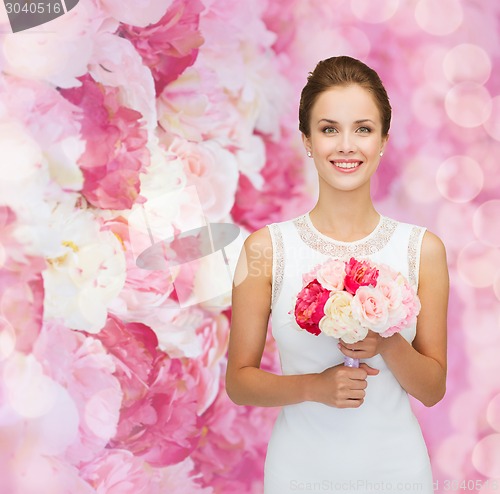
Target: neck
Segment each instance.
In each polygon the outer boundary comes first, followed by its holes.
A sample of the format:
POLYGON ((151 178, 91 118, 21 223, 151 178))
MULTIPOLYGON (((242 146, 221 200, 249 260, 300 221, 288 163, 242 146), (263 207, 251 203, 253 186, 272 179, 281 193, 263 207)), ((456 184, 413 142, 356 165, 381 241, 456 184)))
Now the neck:
POLYGON ((355 190, 345 191, 334 189, 320 180, 319 187, 319 198, 310 215, 317 228, 326 233, 339 235, 343 237, 349 237, 358 233, 369 233, 374 229, 380 218, 374 206, 371 198, 369 181, 366 185, 355 190))

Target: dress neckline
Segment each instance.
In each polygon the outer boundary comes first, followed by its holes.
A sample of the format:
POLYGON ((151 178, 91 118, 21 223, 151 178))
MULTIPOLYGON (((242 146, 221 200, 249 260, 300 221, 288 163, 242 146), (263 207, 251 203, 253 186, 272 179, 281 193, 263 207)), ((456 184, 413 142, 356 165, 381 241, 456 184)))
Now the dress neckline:
POLYGON ((384 216, 379 213, 379 220, 377 224, 373 230, 369 234, 365 236, 360 239, 353 241, 341 241, 329 236, 324 234, 317 229, 314 225, 310 217, 310 211, 303 215, 305 221, 311 230, 318 236, 334 244, 343 245, 354 245, 361 244, 370 240, 371 238, 376 236, 378 232, 381 228, 383 224, 384 216))
POLYGON ((349 242, 338 241, 319 232, 313 224, 309 217, 309 213, 305 213, 292 221, 301 240, 310 248, 328 256, 344 260, 348 260, 351 257, 368 257, 383 249, 388 243, 396 229, 398 222, 385 216, 380 215, 379 223, 371 233, 363 238, 355 241, 349 242))

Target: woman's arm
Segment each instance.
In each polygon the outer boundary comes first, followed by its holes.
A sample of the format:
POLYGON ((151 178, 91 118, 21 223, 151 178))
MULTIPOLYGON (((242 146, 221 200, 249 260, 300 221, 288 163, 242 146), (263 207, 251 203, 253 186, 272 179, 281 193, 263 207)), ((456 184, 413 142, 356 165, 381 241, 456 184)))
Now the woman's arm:
POLYGON ((271 303, 272 277, 272 244, 269 231, 266 227, 250 235, 245 241, 235 272, 232 297, 232 317, 229 343, 226 379, 226 390, 232 401, 239 405, 278 406, 293 404, 305 401, 316 401, 339 407, 359 407, 363 402, 368 372, 376 373, 367 366, 357 369, 340 366, 332 367, 319 374, 289 375, 278 375, 259 369, 265 344, 271 303))
POLYGON ((368 346, 362 342, 348 346, 355 349, 358 344, 358 351, 350 351, 343 345, 340 350, 346 355, 359 358, 366 358, 380 352, 388 366, 404 389, 428 407, 435 405, 444 397, 446 386, 447 360, 447 317, 449 286, 449 280, 445 249, 443 243, 436 235, 427 231, 422 241, 418 294, 422 307, 417 319, 417 333, 412 345, 398 333, 386 339, 371 331, 368 338, 368 346))

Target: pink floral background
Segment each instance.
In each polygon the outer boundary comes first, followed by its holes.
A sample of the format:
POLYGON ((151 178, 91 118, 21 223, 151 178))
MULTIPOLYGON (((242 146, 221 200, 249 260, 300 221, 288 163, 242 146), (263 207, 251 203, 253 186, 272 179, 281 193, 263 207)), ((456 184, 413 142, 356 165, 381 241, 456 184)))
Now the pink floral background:
MULTIPOLYGON (((137 265, 138 256, 152 243, 207 222, 236 224, 241 230, 239 241, 256 228, 306 212, 314 203, 316 175, 301 146, 297 115, 299 92, 317 60, 342 53, 363 59, 381 74, 395 110, 389 145, 373 186, 377 206, 383 214, 428 227, 443 239, 447 247, 451 280, 449 323, 449 378, 446 398, 430 410, 414 402, 430 452, 438 492, 446 491, 445 481, 465 481, 467 492, 494 493, 500 486, 485 481, 500 477, 500 188, 500 3, 493 0, 339 0, 254 0, 81 0, 74 10, 45 25, 12 35, 3 4, 0 8, 0 492, 4 494, 261 493, 263 460, 276 409, 234 406, 223 391, 230 314, 230 295, 222 281, 206 276, 215 258, 165 269, 144 269, 137 265), (219 287, 208 300, 204 283, 219 287)), ((279 363, 271 339, 262 365, 276 372, 279 363)), ((227 251, 233 266, 238 244, 227 251)))

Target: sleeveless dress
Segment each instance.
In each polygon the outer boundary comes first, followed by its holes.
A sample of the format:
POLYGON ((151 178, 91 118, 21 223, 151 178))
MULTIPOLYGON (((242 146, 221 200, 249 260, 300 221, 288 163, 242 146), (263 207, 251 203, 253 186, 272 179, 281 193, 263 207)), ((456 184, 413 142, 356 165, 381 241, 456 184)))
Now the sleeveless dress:
MULTIPOLYGON (((382 493, 433 493, 432 475, 429 457, 419 424, 410 406, 408 395, 391 372, 380 355, 361 360, 380 371, 376 376, 368 376, 365 400, 359 408, 337 408, 314 402, 304 402, 282 407, 273 429, 266 456, 264 474, 264 494, 341 493, 365 494, 382 493)), ((302 274, 330 258, 348 260, 352 257, 389 265, 404 275, 416 288, 418 284, 420 249, 425 228, 397 221, 381 215, 378 225, 370 235, 355 242, 341 242, 324 235, 316 229, 307 213, 291 220, 268 225, 273 245, 272 330, 279 351, 282 373, 286 375, 316 373, 343 362, 343 355, 337 347, 338 339, 322 334, 315 336, 300 328, 295 321, 293 313, 296 297, 302 286, 302 274)), ((401 334, 409 343, 415 338, 416 325, 404 329, 401 334)))

